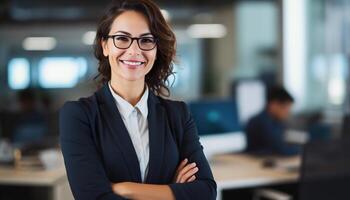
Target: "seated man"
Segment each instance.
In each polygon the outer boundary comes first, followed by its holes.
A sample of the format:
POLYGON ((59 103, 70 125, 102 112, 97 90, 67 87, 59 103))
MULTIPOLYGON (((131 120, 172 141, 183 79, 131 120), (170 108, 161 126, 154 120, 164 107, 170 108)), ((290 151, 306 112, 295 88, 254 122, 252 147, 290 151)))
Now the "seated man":
POLYGON ((251 153, 264 154, 270 154, 291 155, 299 153, 299 148, 286 143, 284 139, 284 133, 286 129, 285 122, 289 116, 291 107, 294 101, 293 97, 282 87, 275 87, 268 90, 267 95, 267 103, 265 108, 262 112, 250 119, 247 125, 245 130, 247 135, 247 151, 251 153))

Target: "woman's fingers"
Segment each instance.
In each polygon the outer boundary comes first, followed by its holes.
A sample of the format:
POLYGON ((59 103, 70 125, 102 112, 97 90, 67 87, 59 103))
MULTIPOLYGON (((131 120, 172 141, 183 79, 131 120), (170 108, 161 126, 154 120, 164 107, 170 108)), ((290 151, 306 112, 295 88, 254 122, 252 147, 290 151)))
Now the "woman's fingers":
POLYGON ((182 183, 186 182, 188 178, 189 178, 193 175, 198 171, 198 168, 196 167, 196 163, 190 163, 192 164, 188 164, 178 173, 176 182, 181 183, 182 183))
POLYGON ((181 170, 185 167, 188 162, 188 160, 186 157, 180 164, 177 169, 176 174, 178 174, 180 170, 181 170))
POLYGON ((199 170, 198 167, 193 167, 195 168, 192 168, 180 177, 180 183, 190 182, 189 179, 190 181, 191 177, 195 175, 198 171, 199 170))
POLYGON ((190 163, 192 164, 188 164, 179 171, 177 175, 176 182, 180 182, 181 179, 184 174, 185 174, 190 170, 196 166, 196 164, 194 163, 190 163))
POLYGON ((193 182, 196 178, 196 176, 194 175, 192 176, 191 177, 191 178, 186 181, 188 182, 193 182))
POLYGON ((181 183, 190 182, 194 181, 196 178, 195 173, 197 173, 199 169, 196 167, 196 163, 188 163, 188 159, 186 158, 180 163, 176 171, 175 178, 174 176, 174 181, 177 183, 181 183))
POLYGON ((186 158, 182 161, 181 162, 176 170, 174 178, 174 182, 177 182, 178 178, 178 175, 181 170, 185 167, 188 162, 188 159, 186 158))

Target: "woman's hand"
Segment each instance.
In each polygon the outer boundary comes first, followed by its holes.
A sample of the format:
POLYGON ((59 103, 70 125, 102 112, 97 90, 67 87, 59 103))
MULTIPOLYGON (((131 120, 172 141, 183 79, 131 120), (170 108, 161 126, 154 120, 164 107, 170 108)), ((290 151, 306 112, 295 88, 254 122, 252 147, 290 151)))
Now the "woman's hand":
POLYGON ((188 163, 188 159, 187 158, 183 160, 178 167, 174 178, 174 182, 177 183, 182 183, 191 182, 195 180, 196 178, 195 174, 199 171, 198 167, 196 167, 196 163, 188 163))

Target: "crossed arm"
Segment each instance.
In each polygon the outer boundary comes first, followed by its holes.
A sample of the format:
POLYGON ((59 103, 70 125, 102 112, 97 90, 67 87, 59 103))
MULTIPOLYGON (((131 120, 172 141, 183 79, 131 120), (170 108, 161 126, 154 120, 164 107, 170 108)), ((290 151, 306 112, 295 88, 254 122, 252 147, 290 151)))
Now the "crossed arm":
POLYGON ((193 119, 187 116, 185 121, 184 136, 181 150, 183 155, 190 160, 195 161, 197 166, 200 166, 200 170, 193 165, 189 164, 187 160, 183 161, 178 167, 177 171, 171 184, 165 185, 140 184, 131 182, 111 183, 102 164, 100 156, 95 147, 91 131, 90 122, 83 106, 76 102, 69 102, 61 109, 60 116, 60 142, 65 162, 68 177, 71 188, 75 198, 81 200, 112 200, 135 199, 150 199, 155 200, 159 199, 166 200, 180 199, 184 200, 197 199, 215 199, 216 193, 216 184, 212 176, 209 165, 204 156, 195 128, 193 119))
MULTIPOLYGON (((123 182, 121 183, 111 183, 113 192, 123 197, 128 199, 143 200, 176 200, 169 186, 167 185, 144 184, 129 182, 123 182)), ((196 179, 195 173, 199 170, 195 163, 188 163, 188 159, 184 159, 180 164, 177 169, 174 179, 174 183, 182 183, 191 182, 196 179)))

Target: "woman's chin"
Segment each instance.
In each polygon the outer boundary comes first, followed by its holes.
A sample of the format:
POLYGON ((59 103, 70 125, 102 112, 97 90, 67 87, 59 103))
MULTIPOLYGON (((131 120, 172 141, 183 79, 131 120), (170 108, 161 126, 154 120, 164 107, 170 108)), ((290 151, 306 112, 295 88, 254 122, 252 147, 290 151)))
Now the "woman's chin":
POLYGON ((123 78, 128 81, 144 81, 145 76, 132 74, 127 74, 129 75, 124 75, 123 78))

